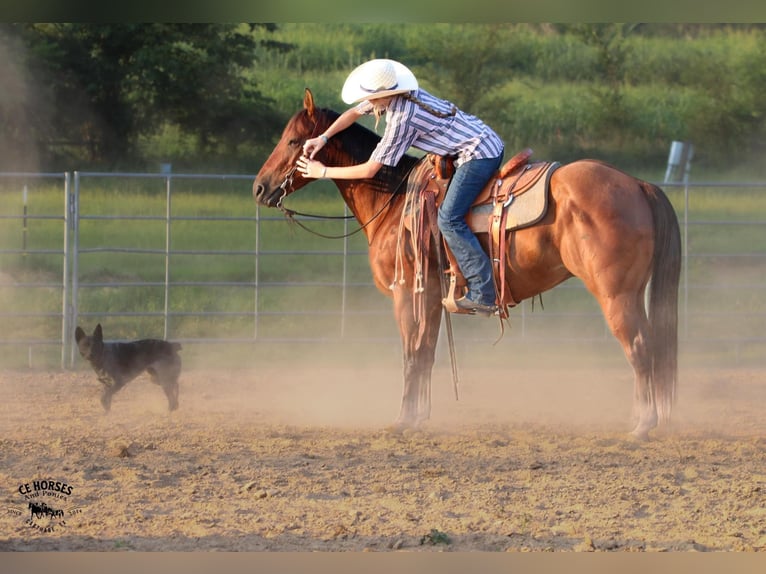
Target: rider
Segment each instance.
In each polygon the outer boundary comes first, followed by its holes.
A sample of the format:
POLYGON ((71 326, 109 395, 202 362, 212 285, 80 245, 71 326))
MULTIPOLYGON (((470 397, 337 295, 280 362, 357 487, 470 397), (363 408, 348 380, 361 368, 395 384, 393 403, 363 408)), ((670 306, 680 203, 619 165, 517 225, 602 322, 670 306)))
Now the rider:
POLYGON ((410 147, 443 156, 456 156, 455 164, 456 170, 438 211, 438 226, 468 283, 468 293, 456 301, 457 306, 465 311, 490 315, 497 312, 491 262, 467 224, 465 217, 472 203, 500 166, 504 151, 504 144, 498 135, 479 119, 460 110, 450 102, 437 98, 419 86, 416 77, 405 65, 391 59, 373 59, 359 66, 348 75, 342 90, 342 99, 348 104, 358 104, 344 112, 321 135, 307 140, 303 147, 304 155, 298 160, 298 170, 305 178, 360 179, 373 177, 383 165, 395 166, 410 147), (347 128, 363 115, 374 114, 377 122, 386 113, 386 127, 380 142, 365 163, 344 167, 328 167, 312 158, 333 136, 347 128))

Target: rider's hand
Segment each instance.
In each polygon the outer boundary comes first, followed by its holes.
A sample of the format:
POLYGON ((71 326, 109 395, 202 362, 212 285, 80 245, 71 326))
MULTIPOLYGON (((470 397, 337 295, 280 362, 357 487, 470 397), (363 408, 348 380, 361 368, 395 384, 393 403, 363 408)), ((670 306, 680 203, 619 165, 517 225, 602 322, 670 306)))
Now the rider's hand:
POLYGON ((304 155, 299 158, 297 162, 297 170, 303 177, 316 179, 324 177, 326 167, 321 162, 310 159, 304 155))
POLYGON ((306 141, 303 146, 303 154, 311 159, 313 159, 316 154, 326 143, 326 139, 321 135, 307 140, 306 141))

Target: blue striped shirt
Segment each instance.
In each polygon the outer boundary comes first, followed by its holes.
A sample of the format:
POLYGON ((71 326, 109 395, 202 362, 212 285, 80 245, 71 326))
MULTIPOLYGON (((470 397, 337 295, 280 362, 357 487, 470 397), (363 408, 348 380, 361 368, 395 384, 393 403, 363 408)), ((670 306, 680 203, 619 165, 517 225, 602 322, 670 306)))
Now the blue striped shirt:
MULTIPOLYGON (((395 95, 387 108, 385 115, 386 127, 382 138, 369 158, 389 166, 396 165, 409 148, 413 147, 428 153, 456 156, 456 167, 472 159, 481 159, 498 157, 503 153, 504 145, 499 136, 488 126, 479 119, 458 109, 455 115, 440 118, 400 95, 395 95)), ((450 102, 437 98, 421 88, 412 94, 419 100, 437 111, 449 114, 454 106, 450 102)), ((369 101, 363 101, 355 107, 359 113, 368 114, 373 112, 373 104, 369 101)))

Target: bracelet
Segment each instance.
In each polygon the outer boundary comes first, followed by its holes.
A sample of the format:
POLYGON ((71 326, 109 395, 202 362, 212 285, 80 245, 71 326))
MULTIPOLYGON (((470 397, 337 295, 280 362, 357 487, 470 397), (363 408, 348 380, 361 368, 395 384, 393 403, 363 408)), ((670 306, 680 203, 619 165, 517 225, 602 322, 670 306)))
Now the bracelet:
POLYGON ((319 137, 323 140, 324 144, 327 144, 328 142, 329 141, 327 136, 323 134, 322 133, 319 137))
POLYGON ((320 177, 322 179, 326 178, 327 166, 324 166, 323 169, 322 173, 320 177))

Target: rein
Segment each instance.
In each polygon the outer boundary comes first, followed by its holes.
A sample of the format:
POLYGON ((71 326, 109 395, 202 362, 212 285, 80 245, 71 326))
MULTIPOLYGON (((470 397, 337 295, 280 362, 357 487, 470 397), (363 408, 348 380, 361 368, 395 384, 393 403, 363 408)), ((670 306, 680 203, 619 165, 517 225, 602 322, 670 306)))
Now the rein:
MULTIPOLYGON (((409 176, 409 171, 408 173, 390 195, 389 199, 383 205, 370 219, 353 231, 339 235, 326 235, 311 229, 293 217, 296 215, 323 220, 342 220, 355 219, 355 215, 337 216, 332 216, 304 213, 284 207, 281 200, 289 194, 286 191, 280 198, 276 206, 283 212, 287 219, 296 224, 308 232, 320 237, 328 239, 340 239, 352 236, 362 231, 378 218, 382 213, 388 209, 396 197, 397 191, 409 176)), ((292 184, 292 177, 290 177, 290 184, 292 184)), ((294 166, 291 171, 295 170, 294 166)))
MULTIPOLYGON (((283 204, 283 200, 289 195, 295 191, 293 184, 293 176, 297 169, 297 165, 293 165, 287 172, 283 181, 278 187, 283 192, 279 198, 275 206, 282 211, 286 218, 308 232, 320 237, 327 239, 341 239, 350 237, 362 231, 380 216, 390 206, 397 194, 397 192, 402 185, 409 177, 411 169, 405 176, 396 188, 391 192, 390 197, 385 203, 369 220, 353 231, 339 235, 326 235, 311 229, 295 218, 296 215, 315 219, 326 220, 342 220, 355 219, 355 215, 335 216, 329 216, 305 213, 287 208, 283 204)), ((316 122, 309 139, 313 136, 318 127, 318 122, 316 122)))

